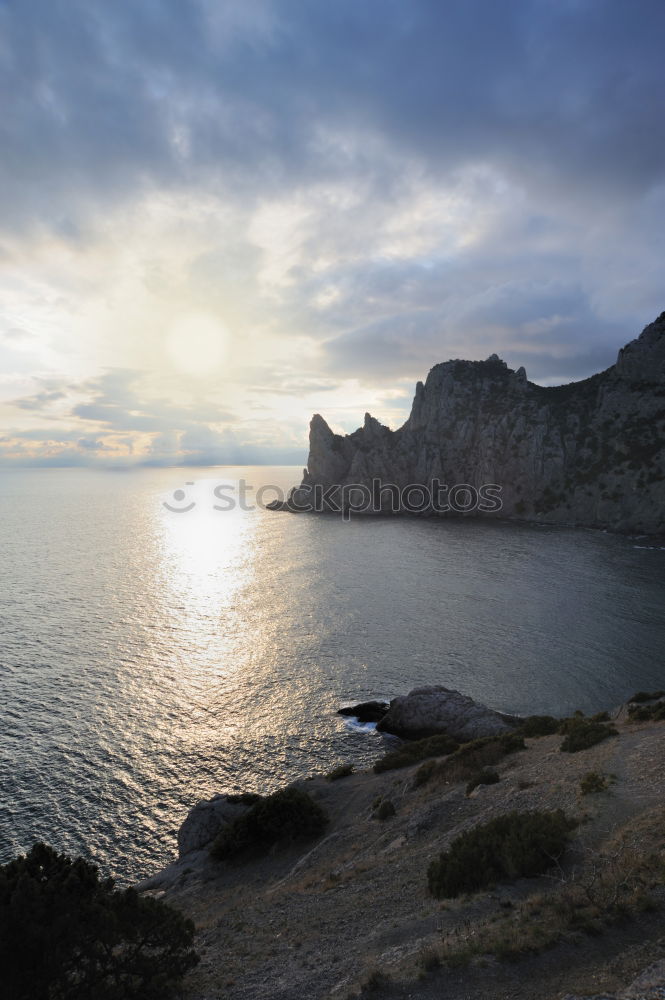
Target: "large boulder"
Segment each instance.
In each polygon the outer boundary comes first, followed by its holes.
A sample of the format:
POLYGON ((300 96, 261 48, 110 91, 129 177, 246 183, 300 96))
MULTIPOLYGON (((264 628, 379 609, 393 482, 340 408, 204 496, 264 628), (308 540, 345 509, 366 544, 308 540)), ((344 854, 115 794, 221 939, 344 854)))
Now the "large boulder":
POLYGON ((248 805, 241 802, 229 801, 229 796, 222 794, 217 794, 210 799, 199 801, 190 811, 180 828, 177 835, 179 858, 204 847, 214 839, 224 826, 232 822, 247 809, 248 805))
POLYGON ((500 734, 516 726, 520 720, 515 717, 504 715, 477 703, 470 697, 442 686, 431 686, 414 689, 406 695, 395 698, 391 701, 389 710, 377 726, 377 730, 393 734, 406 739, 418 739, 439 734, 447 734, 459 742, 465 742, 478 738, 500 734))
POLYGON ((360 723, 377 722, 384 718, 389 708, 388 703, 373 700, 352 706, 344 707, 338 710, 338 714, 343 716, 356 718, 360 723))

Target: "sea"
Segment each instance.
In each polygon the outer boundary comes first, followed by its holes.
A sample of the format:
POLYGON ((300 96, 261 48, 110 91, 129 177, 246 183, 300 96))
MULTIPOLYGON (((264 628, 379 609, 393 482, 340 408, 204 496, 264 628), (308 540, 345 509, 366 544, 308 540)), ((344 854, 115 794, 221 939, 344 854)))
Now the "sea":
POLYGON ((649 539, 491 520, 338 517, 269 511, 264 505, 300 480, 300 468, 240 467, 125 470, 41 469, 3 471, 0 488, 0 864, 42 839, 62 851, 87 856, 124 885, 149 876, 175 858, 177 829, 194 803, 217 792, 272 790, 296 778, 327 771, 342 761, 364 768, 385 751, 390 739, 337 714, 338 707, 369 699, 388 699, 422 685, 443 684, 502 711, 521 714, 611 710, 637 689, 665 688, 665 550, 649 539))

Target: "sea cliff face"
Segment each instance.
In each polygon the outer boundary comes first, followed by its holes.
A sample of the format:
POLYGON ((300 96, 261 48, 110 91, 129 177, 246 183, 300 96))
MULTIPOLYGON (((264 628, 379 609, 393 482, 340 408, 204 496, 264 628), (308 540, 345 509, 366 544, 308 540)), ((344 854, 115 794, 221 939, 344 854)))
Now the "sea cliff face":
MULTIPOLYGON (((364 507, 353 484, 377 493, 377 483, 394 485, 400 490, 417 483, 442 502, 424 506, 418 513, 445 513, 446 488, 468 483, 481 497, 470 513, 650 533, 665 532, 665 312, 621 351, 614 366, 585 380, 556 387, 542 387, 528 381, 524 368, 513 371, 495 355, 483 362, 453 360, 432 367, 425 383, 418 382, 409 419, 394 432, 366 413, 363 427, 346 436, 334 434, 320 414, 311 418, 309 461, 300 487, 291 493, 290 508, 308 508, 314 486, 323 491, 325 509, 364 507), (482 486, 500 485, 501 509, 483 501, 482 486)), ((362 512, 415 512, 384 489, 379 504, 366 505, 362 512)), ((470 494, 457 491, 452 513, 464 512, 470 494)))

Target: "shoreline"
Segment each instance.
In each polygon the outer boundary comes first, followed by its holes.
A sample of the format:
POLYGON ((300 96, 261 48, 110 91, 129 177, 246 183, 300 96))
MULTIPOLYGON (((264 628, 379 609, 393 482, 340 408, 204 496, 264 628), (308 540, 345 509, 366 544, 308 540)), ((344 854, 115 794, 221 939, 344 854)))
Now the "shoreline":
MULTIPOLYGON (((652 532, 644 529, 631 527, 623 529, 614 527, 609 524, 521 517, 486 514, 441 513, 427 512, 420 513, 405 510, 393 512, 386 511, 374 512, 353 511, 347 520, 363 519, 367 522, 400 519, 409 519, 439 522, 514 525, 524 527, 544 527, 548 528, 596 532, 626 539, 649 539, 661 543, 665 549, 665 535, 662 531, 652 532)), ((273 501, 265 506, 268 511, 345 520, 345 514, 331 510, 309 511, 299 509, 290 505, 288 499, 283 501, 273 501)))
MULTIPOLYGON (((511 809, 562 808, 584 820, 573 844, 591 843, 598 849, 619 830, 648 825, 655 815, 659 831, 665 819, 665 722, 634 721, 623 704, 612 721, 619 734, 577 754, 560 753, 561 735, 526 738, 525 749, 507 756, 496 765, 499 781, 466 794, 466 780, 417 784, 416 775, 421 763, 381 773, 369 769, 332 781, 321 775, 296 784, 325 808, 331 820, 325 834, 309 844, 286 844, 264 856, 236 864, 211 860, 207 847, 187 854, 136 887, 176 905, 196 922, 202 965, 184 982, 188 1000, 209 1000, 222 994, 233 1000, 283 1000, 298 995, 324 1000, 364 995, 370 980, 383 983, 372 996, 407 997, 418 986, 418 997, 462 998, 473 982, 488 1000, 500 1000, 509 969, 495 959, 471 962, 464 976, 441 960, 428 970, 426 956, 471 919, 477 927, 516 912, 543 883, 525 878, 444 906, 427 893, 426 866, 458 833, 511 809), (589 772, 617 775, 604 793, 583 796, 579 781, 589 772), (375 806, 377 798, 392 802, 395 813, 378 820, 375 806)), ((560 985, 538 997, 557 998, 586 981, 577 959, 566 982, 552 955, 575 955, 575 947, 564 934, 559 943, 523 960, 560 985)), ((665 934, 665 917, 637 917, 624 931, 606 930, 617 956, 635 928, 656 948, 651 931, 665 934)), ((602 971, 595 958, 589 967, 597 977, 602 971)), ((606 971, 607 988, 618 981, 606 971)), ((533 1000, 528 991, 509 995, 533 1000)), ((627 956, 621 971, 625 978, 630 963, 627 956)))

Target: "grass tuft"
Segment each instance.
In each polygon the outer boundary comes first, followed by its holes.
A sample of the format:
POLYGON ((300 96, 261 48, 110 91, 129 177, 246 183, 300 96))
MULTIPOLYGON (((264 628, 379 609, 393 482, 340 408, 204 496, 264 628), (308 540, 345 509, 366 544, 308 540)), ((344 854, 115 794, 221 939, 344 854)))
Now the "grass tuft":
POLYGON ((353 764, 341 764, 336 767, 326 774, 326 779, 330 781, 340 780, 341 779, 350 776, 354 770, 353 764))
POLYGON ((474 789, 481 785, 489 785, 498 783, 501 780, 499 774, 495 771, 487 769, 484 769, 477 772, 468 782, 466 788, 466 795, 469 796, 474 789))

